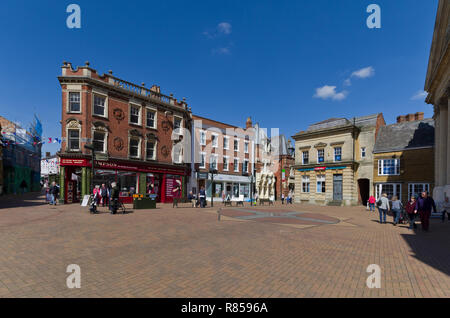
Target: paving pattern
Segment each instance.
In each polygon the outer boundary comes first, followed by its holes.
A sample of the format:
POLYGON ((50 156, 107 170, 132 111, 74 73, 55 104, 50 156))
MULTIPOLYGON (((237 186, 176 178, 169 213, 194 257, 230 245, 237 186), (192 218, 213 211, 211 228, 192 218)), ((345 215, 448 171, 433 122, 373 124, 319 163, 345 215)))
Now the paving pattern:
POLYGON ((301 204, 286 206, 223 208, 219 222, 218 209, 174 208, 161 205, 155 210, 136 210, 124 215, 109 215, 105 209, 99 215, 92 215, 78 205, 71 205, 51 207, 42 203, 43 199, 32 195, 18 198, 0 199, 0 297, 450 297, 450 222, 432 219, 429 233, 409 230, 406 225, 378 224, 378 214, 367 212, 363 207, 323 207, 301 204), (66 284, 68 264, 78 264, 81 269, 81 289, 69 289, 66 284), (365 271, 370 263, 381 267, 381 289, 370 289, 365 285, 369 274, 365 271))

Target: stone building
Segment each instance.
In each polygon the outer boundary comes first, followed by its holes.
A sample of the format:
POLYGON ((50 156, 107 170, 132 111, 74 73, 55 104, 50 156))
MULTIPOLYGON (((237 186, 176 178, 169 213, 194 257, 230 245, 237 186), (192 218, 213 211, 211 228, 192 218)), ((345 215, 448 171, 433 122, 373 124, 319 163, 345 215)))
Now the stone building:
POLYGON ((405 203, 413 195, 417 197, 422 191, 432 191, 434 180, 434 137, 435 131, 433 119, 423 119, 423 113, 417 113, 398 117, 396 124, 389 125, 381 127, 375 144, 374 151, 373 173, 374 175, 374 190, 377 200, 382 193, 387 193, 390 200, 394 195, 405 203))
POLYGON ((1 133, 2 131, 1 122, 0 125, 0 195, 4 194, 3 193, 3 156, 2 152, 3 148, 3 138, 1 133))
POLYGON ((343 118, 333 118, 311 125, 306 131, 302 131, 293 136, 295 143, 295 193, 294 198, 295 202, 308 202, 318 204, 347 205, 358 204, 365 204, 369 196, 373 192, 372 181, 373 183, 372 152, 378 130, 385 122, 382 113, 349 119, 343 118))
POLYGON ((449 109, 450 103, 450 1, 446 0, 439 1, 431 48, 425 85, 425 91, 429 93, 426 98, 426 102, 433 105, 434 109, 435 135, 435 168, 434 175, 435 185, 433 195, 439 209, 445 208, 450 209, 450 113, 449 109))
POLYGON ((120 201, 131 202, 133 193, 151 193, 157 195, 157 201, 170 203, 173 199, 174 187, 181 183, 181 190, 185 194, 190 172, 185 156, 189 156, 188 150, 185 154, 183 137, 191 128, 191 112, 184 99, 181 101, 161 93, 159 86, 154 85, 150 88, 146 88, 144 83, 139 85, 117 78, 110 73, 101 75, 87 64, 74 69, 70 63, 64 62, 62 69, 62 75, 58 77, 62 92, 62 137, 61 148, 58 154, 60 158, 60 173, 61 201, 66 203, 77 202, 83 196, 90 192, 91 184, 97 184, 117 182, 120 188, 120 201), (93 145, 96 157, 93 164, 91 157, 91 151, 84 146, 93 145), (95 173, 92 180, 92 167, 94 163, 95 173))
POLYGON ((206 194, 208 202, 213 198, 214 201, 222 201, 222 195, 229 196, 231 200, 237 200, 242 197, 246 200, 250 200, 252 195, 252 177, 254 169, 254 132, 251 119, 247 119, 245 129, 237 126, 231 125, 196 115, 193 115, 192 148, 192 156, 190 189, 194 193, 198 193, 199 189, 203 187, 206 189, 206 194), (210 172, 214 172, 213 177, 210 172))

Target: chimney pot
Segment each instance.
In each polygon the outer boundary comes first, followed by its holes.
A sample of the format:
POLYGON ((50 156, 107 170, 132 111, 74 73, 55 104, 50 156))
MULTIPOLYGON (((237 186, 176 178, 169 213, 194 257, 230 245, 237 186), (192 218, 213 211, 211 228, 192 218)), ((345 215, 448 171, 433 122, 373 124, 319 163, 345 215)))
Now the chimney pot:
POLYGON ((90 64, 89 61, 86 61, 85 64, 87 66, 91 65, 90 64))
POLYGON ((114 73, 112 72, 114 71, 110 70, 107 72, 111 75, 114 73))

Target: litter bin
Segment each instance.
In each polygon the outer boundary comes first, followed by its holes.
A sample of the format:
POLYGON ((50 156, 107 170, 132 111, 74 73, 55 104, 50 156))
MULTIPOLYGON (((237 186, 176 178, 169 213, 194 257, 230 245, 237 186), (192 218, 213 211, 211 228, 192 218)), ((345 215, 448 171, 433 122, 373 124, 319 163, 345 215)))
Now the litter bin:
POLYGON ((147 195, 139 194, 134 194, 133 197, 133 209, 156 209, 156 195, 150 194, 151 195, 145 194, 147 195))

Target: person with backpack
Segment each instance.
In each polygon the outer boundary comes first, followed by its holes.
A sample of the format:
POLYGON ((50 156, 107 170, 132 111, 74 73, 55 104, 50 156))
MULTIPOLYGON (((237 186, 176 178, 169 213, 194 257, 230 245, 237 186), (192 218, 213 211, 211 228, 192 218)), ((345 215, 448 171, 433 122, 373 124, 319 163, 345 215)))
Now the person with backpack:
POLYGON ((398 198, 397 196, 393 196, 392 201, 392 206, 391 210, 393 213, 393 225, 395 226, 399 223, 401 214, 403 207, 402 203, 398 198))
POLYGON ((386 193, 383 193, 376 203, 379 211, 380 220, 380 224, 386 224, 386 216, 387 212, 390 208, 389 201, 386 193))
POLYGON ((369 206, 369 212, 375 212, 375 204, 376 200, 374 196, 372 195, 371 195, 368 200, 369 206))

